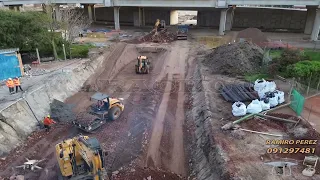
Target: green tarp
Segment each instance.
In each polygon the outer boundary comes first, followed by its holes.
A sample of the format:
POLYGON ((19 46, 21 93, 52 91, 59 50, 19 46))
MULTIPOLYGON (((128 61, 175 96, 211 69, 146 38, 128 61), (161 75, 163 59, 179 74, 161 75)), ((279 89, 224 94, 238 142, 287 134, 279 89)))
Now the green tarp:
POLYGON ((299 117, 300 116, 302 112, 304 107, 305 99, 299 92, 294 89, 291 94, 292 98, 290 106, 296 113, 299 117))

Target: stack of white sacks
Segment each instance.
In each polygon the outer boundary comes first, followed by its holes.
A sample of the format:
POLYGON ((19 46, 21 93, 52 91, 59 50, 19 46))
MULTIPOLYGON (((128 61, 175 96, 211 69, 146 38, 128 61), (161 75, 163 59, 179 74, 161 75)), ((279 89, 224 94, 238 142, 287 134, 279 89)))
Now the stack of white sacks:
POLYGON ((240 102, 235 102, 232 106, 232 112, 234 116, 243 116, 248 113, 250 113, 248 114, 263 112, 261 111, 267 110, 276 106, 283 103, 285 101, 284 96, 284 92, 282 91, 276 90, 276 86, 275 82, 269 82, 263 79, 258 79, 257 81, 256 79, 254 86, 254 90, 258 93, 260 100, 257 99, 252 101, 247 107, 244 103, 240 102))

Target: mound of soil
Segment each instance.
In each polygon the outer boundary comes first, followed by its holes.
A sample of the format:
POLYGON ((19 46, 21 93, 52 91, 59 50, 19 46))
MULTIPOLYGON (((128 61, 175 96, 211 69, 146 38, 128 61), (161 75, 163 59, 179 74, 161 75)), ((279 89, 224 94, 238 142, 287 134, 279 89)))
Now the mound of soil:
POLYGON ((206 65, 211 69, 212 73, 217 73, 229 75, 243 75, 246 73, 250 73, 254 72, 261 66, 263 57, 263 50, 258 46, 250 42, 245 41, 243 42, 235 43, 233 44, 223 45, 214 49, 210 53, 206 55, 204 62, 205 66, 206 65))
POLYGON ((75 118, 75 116, 73 112, 72 111, 73 105, 69 105, 62 102, 58 100, 54 99, 52 103, 50 105, 51 114, 51 118, 55 120, 55 121, 64 122, 70 122, 74 120, 75 118))
POLYGON ((260 30, 256 28, 247 28, 247 29, 240 31, 237 36, 237 39, 242 38, 246 39, 246 40, 254 43, 261 47, 269 41, 266 35, 260 30))
POLYGON ((139 39, 139 42, 146 42, 163 43, 171 42, 175 40, 176 40, 176 34, 171 32, 169 32, 165 30, 164 30, 162 31, 161 31, 157 33, 154 32, 156 31, 153 31, 139 39))

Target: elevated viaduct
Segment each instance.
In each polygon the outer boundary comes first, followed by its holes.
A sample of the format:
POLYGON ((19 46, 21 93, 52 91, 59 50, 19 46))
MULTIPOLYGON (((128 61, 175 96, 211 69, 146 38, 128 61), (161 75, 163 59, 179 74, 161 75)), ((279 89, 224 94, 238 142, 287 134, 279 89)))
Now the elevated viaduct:
MULTIPOLYGON (((302 31, 306 34, 310 34, 313 41, 318 40, 320 25, 320 0, 231 0, 52 0, 56 5, 65 4, 70 4, 79 3, 84 5, 90 19, 95 20, 107 21, 114 23, 115 29, 120 30, 120 23, 128 23, 137 26, 143 26, 147 24, 151 24, 158 18, 164 19, 171 24, 177 23, 177 14, 176 10, 198 10, 198 26, 219 27, 219 35, 224 35, 225 31, 234 28, 239 28, 254 27, 270 29, 287 29, 297 31, 302 31), (278 9, 264 8, 243 8, 233 8, 236 6, 242 6, 245 5, 306 5, 307 10, 278 9), (104 6, 97 9, 93 7, 97 4, 104 6)), ((8 6, 12 9, 17 9, 25 4, 40 4, 52 1, 40 0, 0 0, 0 6, 8 6)), ((59 13, 58 5, 55 13, 59 13)))

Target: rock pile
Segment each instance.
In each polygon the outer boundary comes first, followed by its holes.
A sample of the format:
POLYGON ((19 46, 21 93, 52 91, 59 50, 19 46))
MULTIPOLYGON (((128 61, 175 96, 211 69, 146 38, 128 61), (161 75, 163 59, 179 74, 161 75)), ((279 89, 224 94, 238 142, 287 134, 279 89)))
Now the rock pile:
POLYGON ((245 41, 243 42, 235 43, 233 44, 223 45, 214 49, 208 54, 206 56, 204 62, 211 70, 212 73, 217 73, 229 75, 243 75, 246 73, 252 73, 256 71, 261 66, 263 57, 263 50, 258 46, 250 42, 245 41))

